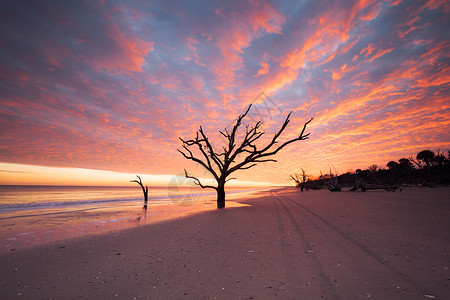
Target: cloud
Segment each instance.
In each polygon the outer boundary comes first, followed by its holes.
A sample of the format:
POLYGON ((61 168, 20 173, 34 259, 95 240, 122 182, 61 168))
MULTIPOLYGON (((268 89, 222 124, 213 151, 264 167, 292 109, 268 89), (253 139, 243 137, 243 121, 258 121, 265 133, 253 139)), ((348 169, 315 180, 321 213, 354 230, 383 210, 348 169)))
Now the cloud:
POLYGON ((328 158, 341 171, 389 161, 414 154, 424 148, 449 148, 449 86, 450 78, 448 30, 449 4, 445 1, 360 1, 348 2, 327 0, 290 2, 261 1, 203 2, 171 2, 163 1, 118 3, 113 1, 89 2, 12 2, 5 6, 5 15, 0 21, 0 139, 0 161, 39 165, 75 167, 104 170, 161 174, 180 173, 183 168, 196 168, 175 151, 181 145, 178 137, 191 138, 201 124, 216 143, 221 141, 217 132, 227 126, 263 92, 277 106, 278 114, 264 118, 269 137, 289 111, 294 111, 285 136, 294 136, 309 117, 316 117, 310 127, 311 139, 280 153, 278 164, 259 167, 241 177, 281 183, 296 163, 313 173, 328 169, 328 158))
POLYGON ((268 63, 263 61, 259 64, 261 65, 261 69, 259 69, 257 74, 254 75, 254 77, 256 77, 266 74, 270 73, 269 72, 269 70, 268 63))

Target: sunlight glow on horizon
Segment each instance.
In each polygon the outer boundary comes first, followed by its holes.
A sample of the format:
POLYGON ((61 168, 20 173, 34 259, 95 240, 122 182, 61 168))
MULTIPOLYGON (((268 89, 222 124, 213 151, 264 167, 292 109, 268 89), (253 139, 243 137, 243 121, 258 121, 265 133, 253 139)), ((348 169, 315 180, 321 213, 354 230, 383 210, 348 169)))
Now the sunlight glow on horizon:
MULTIPOLYGON (((192 180, 186 178, 180 174, 176 175, 164 175, 136 174, 97 170, 76 168, 48 167, 16 164, 0 163, 0 185, 51 185, 74 186, 136 186, 136 184, 129 181, 137 180, 136 175, 140 176, 144 185, 159 187, 195 186, 192 180)), ((227 183, 227 187, 265 187, 278 186, 279 184, 267 182, 258 182, 234 180, 227 183)), ((214 181, 200 177, 202 183, 207 184, 214 185, 214 181)))

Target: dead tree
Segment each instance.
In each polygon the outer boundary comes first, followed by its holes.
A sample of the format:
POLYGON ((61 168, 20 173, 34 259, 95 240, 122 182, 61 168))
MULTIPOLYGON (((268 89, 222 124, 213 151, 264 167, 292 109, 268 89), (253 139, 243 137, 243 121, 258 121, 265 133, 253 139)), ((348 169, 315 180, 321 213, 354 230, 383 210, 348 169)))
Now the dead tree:
POLYGON ((302 192, 305 188, 306 187, 308 189, 306 186, 306 182, 308 181, 308 176, 304 170, 304 169, 301 168, 302 172, 300 175, 300 173, 296 173, 294 172, 291 176, 290 174, 290 179, 294 181, 297 187, 299 187, 301 190, 302 192))
MULTIPOLYGON (((329 163, 332 166, 329 165, 329 173, 328 177, 325 181, 325 185, 328 189, 329 191, 334 192, 339 192, 341 191, 341 187, 338 182, 338 174, 336 169, 333 164, 329 161, 329 163), (331 169, 331 166, 333 167, 333 168, 335 172, 333 173, 331 169)), ((321 175, 322 177, 322 172, 321 175)))
POLYGON ((290 121, 290 117, 291 113, 289 113, 281 127, 274 135, 268 144, 262 147, 254 144, 265 132, 259 130, 263 122, 259 121, 252 127, 246 126, 243 134, 242 141, 238 142, 238 129, 242 124, 242 120, 246 117, 252 106, 253 105, 249 105, 245 112, 238 117, 231 131, 226 130, 218 132, 227 139, 226 145, 222 147, 222 151, 218 152, 212 144, 201 126, 197 132, 195 139, 185 140, 181 138, 183 150, 177 149, 185 158, 193 161, 204 167, 214 178, 217 185, 204 185, 196 176, 189 175, 185 169, 185 176, 194 180, 194 183, 203 188, 211 188, 216 190, 217 194, 217 208, 225 208, 225 184, 230 180, 229 175, 238 170, 244 170, 249 169, 263 162, 276 162, 276 160, 268 157, 273 156, 286 146, 294 142, 307 139, 310 133, 305 134, 306 126, 313 120, 311 119, 305 123, 301 132, 296 138, 287 141, 275 147, 278 143, 278 139, 285 129, 290 121))
POLYGON ((148 197, 148 186, 145 186, 145 189, 140 176, 136 175, 136 177, 140 180, 133 180, 129 182, 134 182, 138 183, 141 187, 143 192, 144 198, 144 209, 148 208, 147 207, 148 197))

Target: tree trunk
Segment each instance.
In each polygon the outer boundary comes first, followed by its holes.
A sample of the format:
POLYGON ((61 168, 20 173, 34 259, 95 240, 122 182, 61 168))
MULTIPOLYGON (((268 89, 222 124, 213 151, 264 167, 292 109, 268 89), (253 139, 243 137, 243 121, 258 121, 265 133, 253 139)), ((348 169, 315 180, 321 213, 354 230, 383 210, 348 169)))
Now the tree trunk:
POLYGON ((142 187, 144 195, 144 199, 145 205, 146 207, 148 200, 148 186, 146 186, 145 189, 142 187))
POLYGON ((217 190, 217 207, 218 209, 225 208, 225 188, 224 184, 219 184, 216 190, 217 190))

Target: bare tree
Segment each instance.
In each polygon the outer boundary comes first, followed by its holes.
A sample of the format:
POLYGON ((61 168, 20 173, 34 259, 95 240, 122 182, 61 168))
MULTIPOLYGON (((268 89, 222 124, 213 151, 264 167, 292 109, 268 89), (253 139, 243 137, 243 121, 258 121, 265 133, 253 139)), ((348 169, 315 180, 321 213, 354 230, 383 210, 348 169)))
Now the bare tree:
POLYGON ((303 191, 304 189, 309 176, 306 173, 303 168, 301 168, 302 172, 300 175, 300 173, 296 173, 294 172, 291 176, 290 174, 290 179, 294 181, 295 182, 297 187, 298 187, 303 191))
POLYGON ((145 189, 140 176, 136 175, 136 177, 140 180, 133 180, 129 182, 134 182, 138 183, 141 187, 143 192, 144 198, 144 209, 148 208, 147 207, 148 197, 148 186, 145 186, 145 189))
POLYGON ((276 160, 268 157, 273 156, 286 146, 294 142, 307 139, 310 133, 305 134, 306 127, 312 120, 312 118, 304 124, 301 133, 295 138, 287 141, 275 147, 278 143, 278 139, 285 129, 290 121, 290 117, 291 113, 289 113, 281 127, 266 146, 261 147, 254 144, 265 132, 259 130, 263 122, 259 121, 252 127, 246 126, 243 134, 242 141, 238 143, 238 129, 242 124, 242 120, 246 117, 252 106, 253 105, 249 105, 245 112, 237 118, 236 122, 231 130, 219 131, 221 135, 225 137, 227 142, 222 148, 222 152, 218 152, 213 146, 201 126, 197 132, 195 139, 185 140, 181 138, 183 150, 177 149, 185 158, 193 161, 204 167, 215 179, 217 185, 204 185, 196 176, 189 175, 185 169, 185 176, 194 180, 194 182, 202 188, 211 188, 217 190, 217 208, 225 208, 225 184, 230 180, 235 178, 228 178, 230 174, 238 170, 244 170, 249 169, 263 162, 276 162, 276 160))

